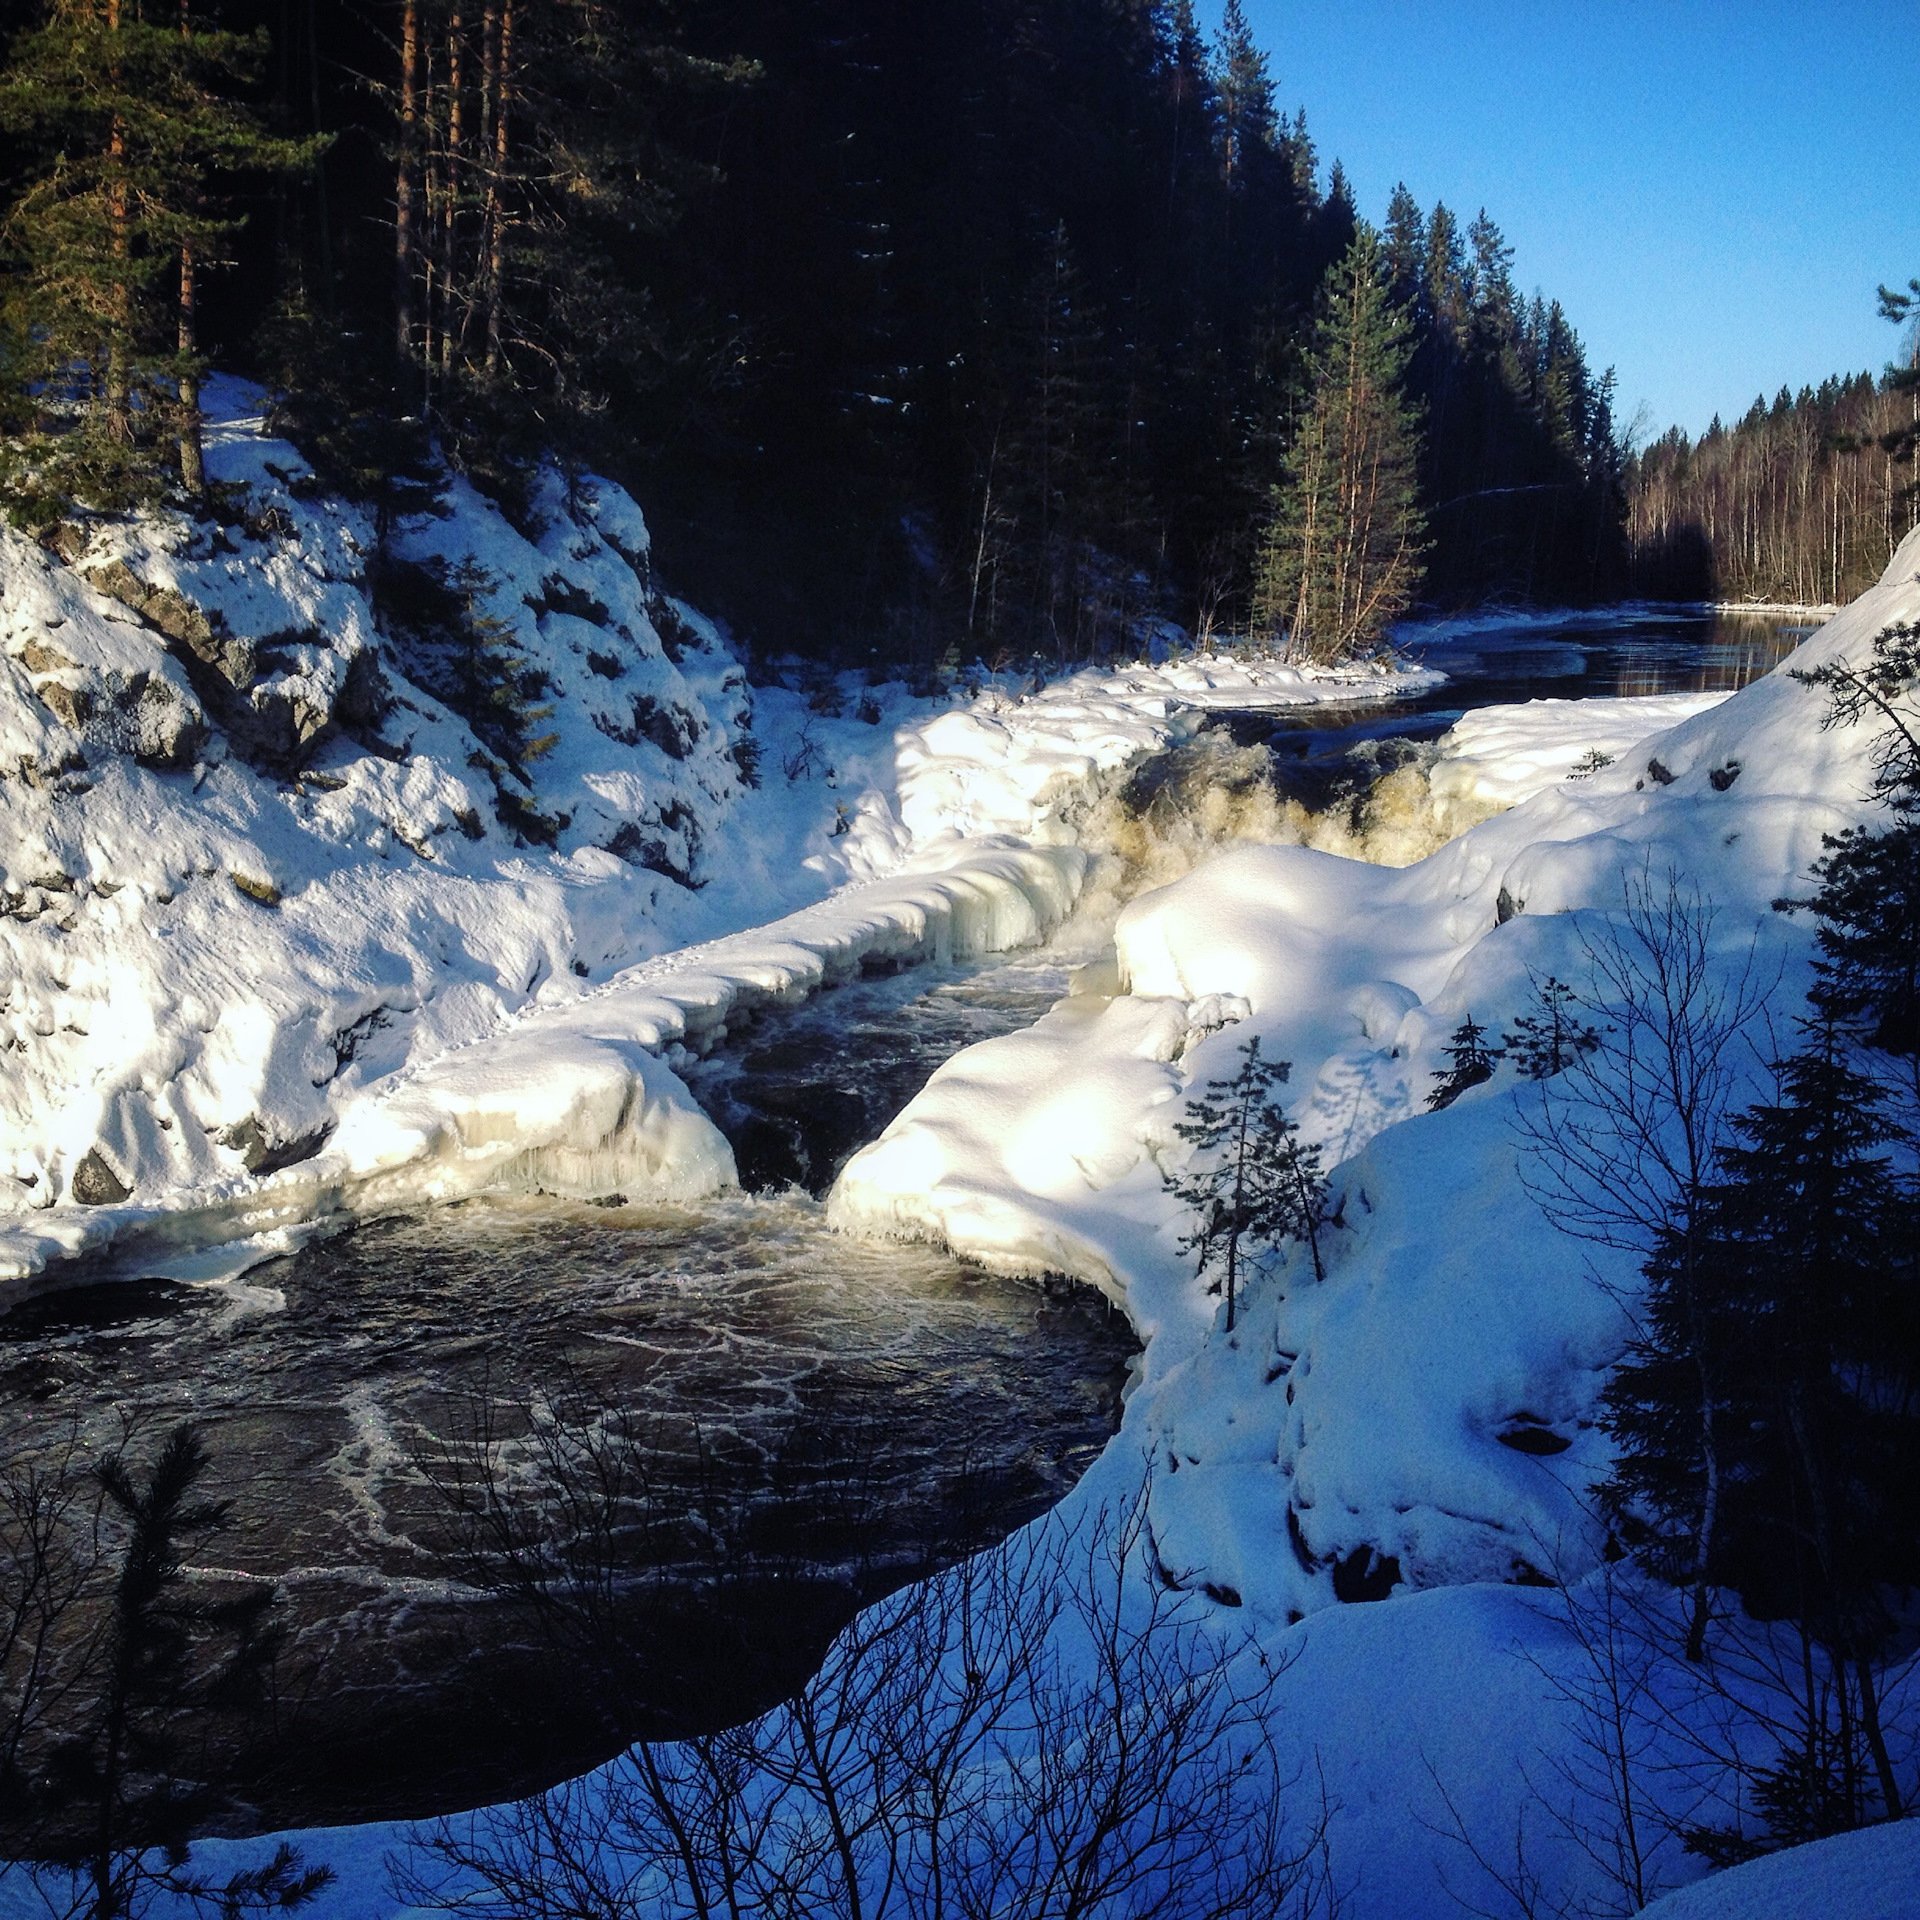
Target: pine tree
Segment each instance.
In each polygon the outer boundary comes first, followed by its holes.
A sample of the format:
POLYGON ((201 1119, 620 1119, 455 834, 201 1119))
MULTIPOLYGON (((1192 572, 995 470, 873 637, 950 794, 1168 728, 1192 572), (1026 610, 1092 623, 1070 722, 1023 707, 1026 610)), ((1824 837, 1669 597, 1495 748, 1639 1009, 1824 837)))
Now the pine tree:
POLYGON ((1255 633, 1284 640, 1292 658, 1320 662, 1349 658, 1378 645, 1388 625, 1409 607, 1421 579, 1424 523, 1417 493, 1418 430, 1416 416, 1402 389, 1408 353, 1406 324, 1385 290, 1378 236, 1364 226, 1328 278, 1325 305, 1308 365, 1311 399, 1280 479, 1256 559, 1253 616, 1255 633))
POLYGON ((1278 154, 1281 131, 1267 59, 1255 41, 1240 0, 1228 0, 1222 16, 1215 86, 1220 105, 1222 133, 1221 164, 1224 179, 1230 190, 1247 191, 1262 164, 1278 154))
POLYGON ((1443 1110, 1471 1088, 1485 1083, 1494 1076, 1500 1056, 1500 1048, 1487 1044, 1487 1029, 1475 1021, 1469 1013, 1451 1035, 1444 1050, 1449 1066, 1435 1076, 1436 1084, 1427 1101, 1429 1111, 1443 1110))
POLYGON ((1289 1077, 1290 1063, 1263 1060, 1257 1035, 1239 1049, 1242 1064, 1233 1075, 1209 1082, 1204 1094, 1188 1103, 1187 1117, 1174 1131, 1194 1149, 1185 1172, 1166 1176, 1167 1193, 1199 1216, 1196 1226, 1180 1242, 1181 1252, 1196 1256, 1200 1278, 1219 1273, 1210 1291, 1225 1293, 1227 1331, 1235 1329, 1245 1244, 1274 1244, 1290 1236, 1307 1245, 1317 1278, 1325 1277, 1318 1233, 1326 1218, 1326 1187, 1317 1146, 1301 1143, 1298 1126, 1273 1096, 1289 1077))
POLYGON ((33 514, 76 496, 114 505, 153 487, 165 448, 189 493, 201 491, 199 294, 204 274, 229 263, 241 222, 220 207, 221 188, 238 176, 297 172, 312 164, 323 142, 274 137, 247 99, 265 59, 267 38, 214 28, 182 3, 163 21, 146 20, 135 0, 54 0, 42 24, 16 41, 0 81, 0 122, 35 158, 5 221, 5 241, 18 266, 9 301, 12 332, 32 348, 18 372, 33 389, 32 428, 9 462, 15 494, 33 514))
POLYGON ((1546 1079, 1565 1071, 1580 1055, 1592 1052, 1599 1044, 1599 1035, 1591 1025, 1578 1019, 1579 1000, 1572 987, 1551 975, 1536 988, 1535 1010, 1516 1019, 1515 1030, 1504 1036, 1504 1047, 1525 1079, 1546 1079))

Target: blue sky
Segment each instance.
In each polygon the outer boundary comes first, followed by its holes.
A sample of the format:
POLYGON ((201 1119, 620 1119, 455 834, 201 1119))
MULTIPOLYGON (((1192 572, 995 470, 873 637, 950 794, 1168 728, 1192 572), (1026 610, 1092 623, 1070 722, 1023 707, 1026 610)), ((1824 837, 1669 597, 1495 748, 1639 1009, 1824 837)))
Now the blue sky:
POLYGON ((1467 219, 1484 203, 1514 245, 1517 283, 1561 299, 1597 367, 1618 366, 1622 424, 1644 403, 1655 433, 1674 421, 1697 433, 1716 412, 1736 416, 1759 393, 1887 363, 1899 337, 1876 313, 1875 285, 1920 276, 1920 0, 1509 0, 1242 0, 1288 111, 1303 104, 1324 166, 1336 156, 1347 166, 1362 213, 1378 222, 1395 181, 1403 177, 1425 207, 1442 197, 1467 219))

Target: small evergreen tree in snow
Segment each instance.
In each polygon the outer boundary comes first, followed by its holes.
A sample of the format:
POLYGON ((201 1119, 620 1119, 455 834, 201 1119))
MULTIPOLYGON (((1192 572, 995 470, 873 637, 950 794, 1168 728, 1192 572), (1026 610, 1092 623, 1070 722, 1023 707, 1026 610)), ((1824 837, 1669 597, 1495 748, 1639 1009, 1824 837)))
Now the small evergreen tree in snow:
POLYGON ((1448 1067, 1435 1076, 1436 1084, 1428 1098, 1428 1110, 1437 1112, 1452 1104, 1463 1092, 1492 1079, 1500 1056, 1500 1049, 1487 1043, 1487 1030, 1468 1013, 1443 1050, 1449 1062, 1448 1067))
POLYGON ((1181 1252, 1197 1256, 1199 1277, 1217 1276, 1208 1290, 1225 1293, 1227 1330, 1234 1329, 1246 1245, 1298 1238, 1308 1247, 1317 1279, 1325 1276, 1317 1235, 1326 1215, 1326 1184, 1317 1147, 1300 1141, 1298 1126, 1274 1098, 1274 1090, 1287 1081, 1291 1063, 1262 1059, 1258 1035, 1240 1047, 1241 1065, 1232 1075, 1209 1082, 1203 1094, 1187 1104, 1188 1119, 1176 1124, 1176 1131, 1194 1150, 1185 1172, 1167 1175, 1166 1191, 1197 1215, 1197 1224, 1181 1241, 1181 1252))
POLYGON ((1312 662, 1341 660, 1369 650, 1411 603, 1424 573, 1425 525, 1419 497, 1419 421, 1402 387, 1411 349, 1407 321, 1389 295, 1379 236, 1364 223, 1326 281, 1323 310, 1307 366, 1311 399, 1274 492, 1271 515, 1259 542, 1254 566, 1253 625, 1256 635, 1285 638, 1290 656, 1312 662))
POLYGON ((529 662, 513 622, 491 611, 492 596, 501 582, 488 570, 469 557, 453 570, 449 582, 459 601, 460 617, 456 630, 456 706, 486 746, 522 775, 527 764, 550 751, 559 736, 533 731, 554 709, 538 699, 546 686, 545 676, 529 662))
POLYGON ((1514 1030, 1504 1036, 1504 1047, 1525 1079, 1546 1079, 1565 1071, 1580 1055, 1592 1052, 1600 1044, 1596 1029, 1578 1018, 1579 999, 1570 986, 1551 975, 1536 991, 1535 1010, 1516 1019, 1514 1030))

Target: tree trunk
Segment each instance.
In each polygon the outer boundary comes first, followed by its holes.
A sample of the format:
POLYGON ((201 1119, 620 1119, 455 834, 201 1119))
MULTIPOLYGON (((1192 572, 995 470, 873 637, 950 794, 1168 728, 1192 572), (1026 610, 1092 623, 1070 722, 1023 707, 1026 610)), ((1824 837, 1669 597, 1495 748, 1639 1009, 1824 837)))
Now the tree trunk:
POLYGON ((444 380, 452 370, 456 330, 459 224, 463 193, 462 174, 463 165, 465 68, 463 11, 456 5, 449 22, 448 86, 445 164, 445 203, 441 225, 441 288, 444 308, 440 332, 441 373, 444 380))
POLYGON ((493 165, 489 191, 490 216, 488 242, 485 369, 490 380, 498 375, 502 349, 502 318, 506 220, 503 193, 510 151, 510 123, 513 88, 512 68, 515 0, 502 0, 498 37, 495 97, 493 165))
POLYGON ((195 250, 190 242, 181 247, 179 273, 178 344, 180 360, 177 374, 179 467, 182 485, 190 495, 199 496, 206 490, 200 388, 197 366, 197 299, 195 250))
MULTIPOLYGON (((131 332, 131 207, 127 171, 127 134, 124 119, 115 113, 109 133, 108 211, 113 272, 107 352, 105 407, 107 436, 118 445, 132 443, 130 336, 131 332)), ((107 26, 117 36, 122 24, 122 0, 108 0, 107 26)), ((109 76, 116 92, 121 78, 117 56, 109 76)))
POLYGON ((400 139, 396 178, 395 219, 395 350, 403 367, 411 360, 414 334, 414 188, 418 111, 419 13, 417 0, 404 0, 401 29, 400 139))
MULTIPOLYGON (((190 240, 181 244, 179 265, 177 398, 178 402, 178 453, 181 482, 188 495, 197 497, 205 491, 204 455, 197 357, 197 263, 194 245, 190 240)), ((182 41, 191 41, 190 0, 180 0, 179 27, 182 41)))

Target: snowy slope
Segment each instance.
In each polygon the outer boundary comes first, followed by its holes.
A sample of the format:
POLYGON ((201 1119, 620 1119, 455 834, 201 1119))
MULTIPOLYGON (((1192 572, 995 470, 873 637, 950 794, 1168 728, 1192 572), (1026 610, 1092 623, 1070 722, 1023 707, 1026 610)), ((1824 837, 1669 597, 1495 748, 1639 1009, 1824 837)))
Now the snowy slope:
POLYGON ((672 1072, 672 1057, 723 1039, 728 1018, 846 976, 864 962, 975 952, 1039 939, 1071 905, 1083 870, 1070 816, 1102 778, 1197 728, 1204 707, 1370 698, 1432 678, 1365 671, 1312 677, 1265 662, 1214 658, 1073 679, 1029 695, 987 682, 932 700, 892 687, 753 688, 718 632, 657 587, 640 512, 616 486, 543 479, 526 528, 457 480, 438 514, 401 522, 381 555, 370 515, 326 495, 294 448, 264 430, 257 391, 217 381, 207 450, 222 512, 202 523, 164 515, 62 526, 47 551, 0 531, 0 1043, 0 1277, 32 1278, 71 1254, 113 1246, 142 1264, 347 1205, 395 1205, 498 1185, 686 1198, 732 1179, 731 1154, 672 1072), (450 706, 466 668, 448 610, 514 660, 530 750, 517 770, 450 706))
MULTIPOLYGON (((830 1204, 848 1229, 934 1238, 1008 1271, 1075 1273, 1123 1300, 1150 1343, 1126 1427, 1134 1448, 1162 1462, 1153 1497, 1161 1552, 1193 1589, 1220 1588, 1277 1622, 1361 1587, 1534 1577, 1550 1565, 1577 1571, 1593 1545, 1586 1495, 1605 1458, 1593 1411, 1605 1370, 1623 1344, 1633 1261, 1567 1238, 1544 1217, 1520 1178, 1526 1103, 1539 1095, 1510 1068, 1439 1115, 1423 1111, 1449 1034, 1469 1012, 1498 1036, 1531 1007, 1537 982, 1554 975, 1599 995, 1587 946, 1619 917, 1627 885, 1690 876, 1713 898, 1719 964, 1782 971, 1781 995, 1795 994, 1809 934, 1770 903, 1803 887, 1823 834, 1865 814, 1869 733, 1821 730, 1826 697, 1781 669, 1577 781, 1562 780, 1407 869, 1386 870, 1295 847, 1242 847, 1125 909, 1116 934, 1121 994, 1070 1000, 1028 1032, 991 1041, 950 1061, 892 1127, 846 1168, 830 1204), (1337 1170, 1327 1283, 1314 1286, 1296 1258, 1267 1277, 1230 1341, 1176 1246, 1186 1222, 1163 1190, 1163 1172, 1188 1152, 1172 1130, 1194 1088, 1231 1070, 1249 1033, 1292 1068, 1288 1104, 1337 1170)), ((1859 655, 1882 625, 1920 613, 1920 534, 1902 547, 1884 583, 1800 648, 1792 667, 1859 655)))
POLYGON ((1643 1910, 1660 1920, 1909 1920, 1920 1911, 1920 1822, 1909 1820, 1799 1846, 1738 1867, 1709 1881, 1674 1893, 1643 1910))
POLYGON ((212 1181, 302 1152, 352 1091, 403 1062, 468 1040, 533 994, 669 943, 709 868, 699 835, 746 797, 733 751, 750 716, 742 671, 714 632, 653 588, 639 514, 610 486, 541 500, 546 527, 531 539, 458 485, 444 517, 409 524, 394 543, 398 560, 483 566, 477 608, 510 633, 538 684, 546 751, 530 764, 533 786, 490 773, 474 732, 414 680, 406 645, 376 631, 366 577, 373 536, 367 517, 313 492, 297 454, 234 410, 247 396, 227 388, 228 417, 209 439, 213 475, 249 489, 228 525, 159 518, 62 530, 66 566, 10 533, 0 539, 6 690, 0 701, 0 868, 4 868, 4 1038, 12 1057, 0 1099, 0 1150, 13 1204, 27 1207, 212 1181), (544 846, 502 823, 500 793, 538 815, 544 846))

